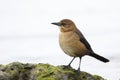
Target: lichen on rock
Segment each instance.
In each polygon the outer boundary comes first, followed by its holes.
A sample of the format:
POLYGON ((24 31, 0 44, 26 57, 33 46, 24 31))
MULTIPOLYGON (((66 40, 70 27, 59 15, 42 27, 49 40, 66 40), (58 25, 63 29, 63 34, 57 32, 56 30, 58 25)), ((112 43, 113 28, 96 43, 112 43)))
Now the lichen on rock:
POLYGON ((70 67, 62 66, 64 65, 59 66, 55 66, 48 64, 38 63, 40 64, 31 64, 29 63, 25 64, 18 62, 14 62, 12 63, 11 63, 7 65, 0 65, 0 80, 105 80, 105 79, 97 75, 93 75, 86 72, 82 71, 79 73, 74 69, 70 67))

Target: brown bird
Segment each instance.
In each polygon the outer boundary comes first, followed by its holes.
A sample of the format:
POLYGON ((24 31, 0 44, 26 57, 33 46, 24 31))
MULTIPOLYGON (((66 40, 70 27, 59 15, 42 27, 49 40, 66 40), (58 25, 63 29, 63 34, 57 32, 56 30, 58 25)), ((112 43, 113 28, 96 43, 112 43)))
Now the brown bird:
POLYGON ((105 62, 109 62, 109 60, 95 53, 92 49, 90 45, 83 35, 80 31, 81 30, 78 30, 76 26, 73 21, 72 21, 68 19, 64 19, 59 22, 55 22, 51 24, 53 24, 59 26, 60 30, 59 37, 59 43, 62 50, 68 55, 72 57, 73 57, 73 58, 69 64, 68 65, 69 68, 71 64, 76 57, 79 57, 80 60, 79 63, 78 71, 80 71, 80 67, 81 59, 84 55, 88 55, 93 57, 101 61, 107 63, 105 62))

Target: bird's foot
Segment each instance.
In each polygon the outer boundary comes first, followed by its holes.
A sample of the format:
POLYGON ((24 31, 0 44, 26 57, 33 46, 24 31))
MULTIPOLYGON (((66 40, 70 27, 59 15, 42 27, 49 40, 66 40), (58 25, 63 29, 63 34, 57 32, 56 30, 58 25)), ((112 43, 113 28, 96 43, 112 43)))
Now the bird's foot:
POLYGON ((66 66, 69 68, 71 68, 70 64, 66 66))
POLYGON ((77 72, 79 75, 81 71, 80 72, 80 68, 79 69, 78 67, 77 72))
POLYGON ((71 66, 69 65, 63 65, 65 69, 66 68, 71 68, 71 66))

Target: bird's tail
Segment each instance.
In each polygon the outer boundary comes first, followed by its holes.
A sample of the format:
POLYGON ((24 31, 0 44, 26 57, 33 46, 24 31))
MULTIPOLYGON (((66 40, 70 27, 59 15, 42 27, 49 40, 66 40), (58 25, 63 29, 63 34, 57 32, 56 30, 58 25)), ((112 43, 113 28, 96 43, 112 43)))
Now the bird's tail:
POLYGON ((93 53, 89 54, 89 55, 97 59, 106 63, 107 62, 109 62, 109 60, 95 53, 93 53))

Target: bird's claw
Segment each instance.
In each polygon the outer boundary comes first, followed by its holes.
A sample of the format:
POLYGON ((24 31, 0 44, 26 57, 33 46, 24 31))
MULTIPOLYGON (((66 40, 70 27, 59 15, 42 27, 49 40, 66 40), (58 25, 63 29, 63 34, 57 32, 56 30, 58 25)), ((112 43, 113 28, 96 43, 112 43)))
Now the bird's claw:
POLYGON ((63 65, 64 68, 71 68, 71 66, 69 65, 63 65))

